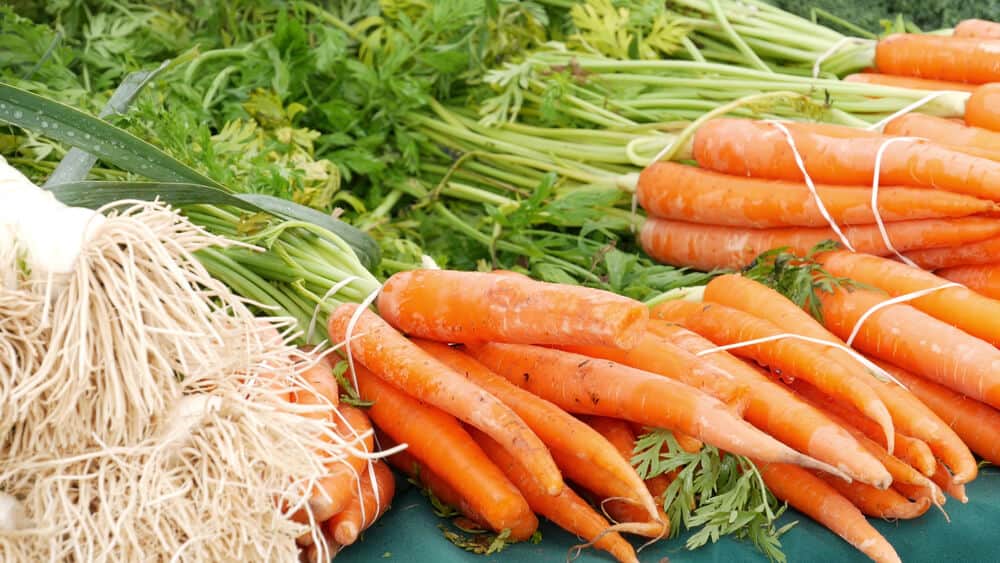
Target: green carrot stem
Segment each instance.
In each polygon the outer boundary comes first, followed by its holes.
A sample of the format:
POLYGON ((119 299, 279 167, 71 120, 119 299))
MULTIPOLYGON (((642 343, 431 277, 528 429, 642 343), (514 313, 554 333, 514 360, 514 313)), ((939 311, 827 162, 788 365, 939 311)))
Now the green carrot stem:
POLYGON ((719 0, 709 0, 715 16, 724 31, 731 41, 746 58, 747 62, 765 72, 773 72, 758 56, 735 31, 726 16, 720 4, 719 0))

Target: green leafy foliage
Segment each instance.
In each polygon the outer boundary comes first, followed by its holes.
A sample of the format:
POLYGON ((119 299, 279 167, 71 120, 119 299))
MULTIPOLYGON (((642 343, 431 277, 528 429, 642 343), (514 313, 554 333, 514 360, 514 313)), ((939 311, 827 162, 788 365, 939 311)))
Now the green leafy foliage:
POLYGON ((776 248, 763 253, 753 260, 743 271, 744 275, 776 290, 797 305, 806 309, 813 317, 822 322, 822 311, 818 292, 832 293, 838 287, 849 289, 859 287, 867 287, 849 278, 833 276, 812 258, 818 254, 840 248, 836 242, 829 240, 817 244, 805 257, 789 252, 787 247, 776 248))
POLYGON ((648 429, 636 442, 632 462, 640 476, 646 479, 660 475, 673 474, 673 479, 663 496, 663 504, 671 523, 671 537, 676 536, 682 528, 696 531, 686 542, 687 549, 695 549, 727 535, 749 540, 771 561, 784 562, 786 557, 781 551, 780 536, 795 524, 775 528, 775 521, 785 510, 767 489, 756 467, 747 458, 725 454, 708 445, 693 454, 682 449, 670 431, 659 429, 648 429))

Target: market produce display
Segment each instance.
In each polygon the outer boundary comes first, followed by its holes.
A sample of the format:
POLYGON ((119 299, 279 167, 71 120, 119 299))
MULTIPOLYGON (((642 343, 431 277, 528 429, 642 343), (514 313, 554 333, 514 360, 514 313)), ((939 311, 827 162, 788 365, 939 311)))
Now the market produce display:
MULTIPOLYGON (((492 0, 192 3, 160 0, 147 4, 80 2, 0 7, 0 390, 0 559, 15 561, 323 561, 372 557, 371 544, 417 553, 443 539, 452 558, 515 560, 530 551, 550 558, 637 561, 722 548, 776 562, 799 559, 805 520, 813 542, 837 541, 859 560, 910 561, 915 555, 878 522, 962 521, 991 495, 991 465, 1000 459, 1000 22, 967 18, 946 29, 922 31, 904 14, 875 32, 819 9, 811 21, 759 0, 492 0), (401 502, 440 523, 422 537, 393 529, 401 502)), ((921 536, 931 554, 948 538, 921 536)))

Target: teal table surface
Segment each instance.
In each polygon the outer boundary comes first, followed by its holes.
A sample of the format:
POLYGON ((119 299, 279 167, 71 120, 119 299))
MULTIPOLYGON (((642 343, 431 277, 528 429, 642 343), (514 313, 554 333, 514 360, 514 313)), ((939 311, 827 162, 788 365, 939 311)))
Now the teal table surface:
MULTIPOLYGON (((543 536, 541 544, 522 543, 509 546, 500 553, 484 556, 462 551, 444 538, 438 527, 443 521, 433 514, 429 504, 419 491, 400 479, 401 488, 390 510, 363 538, 361 542, 342 551, 337 558, 337 563, 383 562, 394 563, 422 562, 435 563, 533 563, 566 561, 568 551, 580 541, 545 520, 540 526, 543 536)), ((964 505, 951 498, 945 506, 950 522, 935 508, 917 520, 892 522, 874 520, 873 524, 894 546, 905 563, 929 562, 976 563, 1000 562, 1000 470, 991 466, 981 471, 979 478, 968 486, 969 503, 964 505)), ((799 524, 783 536, 782 543, 789 562, 830 563, 865 562, 869 559, 835 535, 799 513, 789 509, 779 522, 798 520, 799 524)), ((695 551, 684 550, 682 538, 659 542, 644 549, 639 555, 641 562, 702 563, 763 563, 767 560, 749 544, 725 538, 695 551)), ((592 563, 614 561, 606 553, 588 548, 575 562, 592 563)))

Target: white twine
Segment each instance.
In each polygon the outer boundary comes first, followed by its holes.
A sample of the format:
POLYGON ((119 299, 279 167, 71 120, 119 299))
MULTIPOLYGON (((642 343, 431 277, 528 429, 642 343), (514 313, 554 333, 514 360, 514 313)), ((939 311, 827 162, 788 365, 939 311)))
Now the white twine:
POLYGON ((846 343, 848 346, 852 345, 862 326, 872 314, 883 308, 922 297, 939 290, 951 287, 965 287, 955 282, 948 282, 935 287, 927 288, 892 298, 877 304, 864 312, 855 324, 846 343))
POLYGON ((848 346, 837 342, 791 333, 783 333, 707 349, 694 353, 697 357, 737 348, 760 344, 787 338, 805 341, 819 345, 836 348, 850 355, 880 379, 894 383, 905 389, 905 385, 876 364, 848 346))
POLYGON ((961 93, 956 91, 946 90, 935 91, 895 112, 889 116, 867 127, 868 130, 881 131, 888 123, 897 118, 913 111, 939 97, 950 94, 961 93))
POLYGON ((871 198, 871 208, 882 239, 887 248, 903 262, 912 267, 920 269, 917 264, 902 254, 893 246, 883 220, 878 209, 878 203, 877 203, 880 180, 880 173, 883 156, 885 151, 892 143, 900 141, 911 142, 922 142, 924 139, 917 137, 889 137, 880 146, 876 154, 874 168, 871 198))
POLYGON ((855 251, 849 240, 829 213, 821 199, 814 183, 807 171, 802 157, 798 150, 791 133, 784 124, 775 120, 765 120, 764 122, 772 125, 779 129, 785 136, 786 140, 792 151, 794 159, 799 169, 802 173, 806 185, 814 199, 821 214, 840 239, 841 243, 850 251, 855 251))

